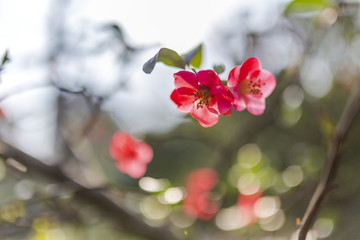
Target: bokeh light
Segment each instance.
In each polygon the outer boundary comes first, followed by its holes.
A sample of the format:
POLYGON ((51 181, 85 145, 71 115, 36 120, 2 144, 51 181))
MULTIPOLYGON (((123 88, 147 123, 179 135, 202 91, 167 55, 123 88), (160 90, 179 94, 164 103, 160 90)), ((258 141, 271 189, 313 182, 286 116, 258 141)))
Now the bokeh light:
POLYGON ((275 214, 268 217, 259 219, 259 223, 261 228, 266 231, 270 231, 273 232, 278 230, 284 225, 286 218, 284 211, 281 208, 280 210, 275 213, 275 214))
POLYGON ((140 204, 140 207, 141 211, 146 218, 153 220, 162 220, 167 217, 170 213, 170 209, 168 205, 162 204, 159 202, 156 196, 148 196, 144 198, 143 198, 140 204))
POLYGON ((245 195, 250 195, 260 191, 261 184, 260 180, 256 174, 251 173, 247 173, 240 176, 240 178, 238 180, 238 186, 239 192, 245 195))
POLYGON ((333 77, 332 73, 327 64, 323 59, 317 57, 313 57, 307 59, 301 71, 301 81, 302 85, 307 93, 314 97, 321 98, 325 96, 331 89, 333 82, 333 77))
POLYGON ((249 223, 249 219, 246 219, 246 216, 240 216, 240 214, 237 206, 231 206, 233 207, 224 208, 219 211, 217 215, 215 220, 217 227, 225 231, 229 231, 239 229, 245 226, 249 223))
POLYGON ((168 188, 163 194, 159 195, 159 201, 164 204, 175 204, 181 201, 184 197, 184 192, 181 188, 177 187, 171 187, 173 188, 168 188))
POLYGON ((317 233, 318 238, 321 239, 326 238, 330 236, 334 229, 334 222, 332 219, 326 218, 318 218, 314 224, 314 231, 318 232, 317 233))
POLYGON ((256 202, 254 207, 255 213, 259 218, 267 218, 274 215, 275 214, 280 210, 281 202, 280 198, 275 196, 265 196, 261 198, 256 202))
POLYGON ((47 231, 46 231, 45 235, 45 239, 43 240, 65 240, 67 239, 65 234, 63 230, 59 229, 51 229, 47 231))
POLYGON ((287 107, 294 109, 298 108, 302 103, 304 99, 304 95, 303 91, 299 86, 295 85, 291 85, 287 87, 286 88, 283 93, 282 98, 283 96, 283 100, 287 107))
POLYGON ((139 180, 139 184, 140 188, 146 191, 151 192, 158 192, 163 190, 169 185, 169 181, 165 179, 157 179, 150 177, 143 177, 139 180))
POLYGON ((16 182, 15 189, 14 187, 15 194, 19 199, 26 200, 32 198, 35 192, 34 185, 31 181, 25 179, 23 180, 22 180, 17 183, 16 182))
POLYGON ((246 168, 252 168, 256 166, 256 165, 260 163, 262 155, 260 148, 255 144, 247 144, 240 148, 240 149, 237 156, 238 163, 239 163, 241 167, 246 168))
POLYGON ((180 209, 176 209, 172 211, 169 217, 171 222, 176 226, 180 228, 187 228, 191 226, 195 221, 196 219, 195 217, 191 217, 189 216, 184 214, 184 212, 180 209))
POLYGON ((282 175, 283 180, 286 186, 290 187, 294 187, 298 185, 302 182, 303 178, 303 172, 300 166, 296 165, 292 165, 294 166, 290 166, 285 169, 282 175))

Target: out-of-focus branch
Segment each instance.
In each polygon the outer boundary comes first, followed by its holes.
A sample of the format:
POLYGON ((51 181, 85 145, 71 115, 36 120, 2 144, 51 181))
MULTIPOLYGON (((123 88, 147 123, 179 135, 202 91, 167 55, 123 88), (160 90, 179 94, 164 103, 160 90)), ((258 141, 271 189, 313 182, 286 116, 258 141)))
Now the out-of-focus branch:
POLYGON ((105 190, 94 190, 82 185, 78 183, 68 176, 57 166, 51 166, 47 165, 1 140, 0 141, 0 155, 6 158, 12 158, 16 160, 27 167, 29 171, 34 171, 39 173, 48 178, 58 182, 64 182, 68 184, 68 186, 73 188, 75 192, 75 198, 78 200, 89 203, 96 206, 101 212, 106 214, 111 217, 114 221, 118 222, 125 231, 153 240, 162 240, 177 239, 167 228, 157 228, 149 226, 142 220, 140 216, 136 216, 114 201, 107 195, 105 190))
POLYGON ((327 158, 324 169, 323 174, 315 191, 310 202, 302 220, 299 235, 299 240, 305 240, 306 236, 314 221, 322 203, 324 199, 327 194, 332 188, 332 184, 336 173, 338 161, 341 153, 341 148, 353 122, 360 109, 360 84, 357 84, 355 94, 351 95, 348 100, 347 104, 343 111, 342 115, 337 124, 335 131, 328 153, 327 158))

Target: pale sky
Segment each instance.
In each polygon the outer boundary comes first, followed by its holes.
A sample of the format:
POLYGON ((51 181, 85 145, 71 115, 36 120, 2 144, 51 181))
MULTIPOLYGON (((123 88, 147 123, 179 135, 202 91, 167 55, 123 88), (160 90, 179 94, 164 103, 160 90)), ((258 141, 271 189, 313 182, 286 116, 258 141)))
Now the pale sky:
MULTIPOLYGON (((56 90, 48 86, 49 67, 47 65, 48 47, 57 39, 49 39, 48 32, 52 27, 49 22, 58 1, 52 0, 23 1, 19 0, 2 0, 0 4, 0 54, 9 49, 12 60, 1 76, 0 99, 5 98, 0 104, 13 128, 0 130, 2 136, 29 153, 39 157, 51 156, 53 147, 54 123, 56 116, 54 109, 56 102, 56 90), (34 90, 22 91, 35 86, 34 90)), ((215 64, 227 60, 217 57, 222 54, 205 47, 210 34, 214 34, 214 26, 219 27, 223 24, 232 24, 232 18, 240 8, 250 8, 262 18, 268 18, 261 12, 269 5, 269 0, 184 0, 180 1, 162 0, 133 0, 129 1, 111 0, 78 0, 69 2, 64 24, 70 34, 79 35, 83 32, 87 33, 87 26, 100 26, 105 23, 118 23, 123 29, 130 42, 136 45, 158 44, 159 47, 169 47, 182 54, 201 43, 205 43, 203 68, 208 68, 215 64)), ((178 113, 175 106, 168 98, 173 88, 172 74, 178 70, 158 64, 151 75, 144 74, 141 70, 142 64, 156 53, 156 48, 147 51, 134 60, 133 66, 123 69, 119 68, 113 54, 110 52, 91 58, 65 60, 60 64, 58 69, 68 81, 81 72, 83 79, 77 80, 81 84, 89 84, 95 93, 105 92, 113 87, 120 73, 124 73, 132 79, 128 92, 120 92, 104 105, 102 109, 112 115, 115 121, 120 120, 119 126, 132 133, 145 133, 149 131, 166 131, 182 121, 182 114, 178 113)), ((85 48, 91 42, 79 42, 77 46, 85 48)))

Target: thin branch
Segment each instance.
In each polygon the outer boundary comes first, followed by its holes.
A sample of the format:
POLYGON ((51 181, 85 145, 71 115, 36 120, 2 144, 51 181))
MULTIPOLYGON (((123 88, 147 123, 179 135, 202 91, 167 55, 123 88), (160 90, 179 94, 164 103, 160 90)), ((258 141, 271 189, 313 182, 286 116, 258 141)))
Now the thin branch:
POLYGON ((356 92, 349 97, 347 104, 337 124, 334 135, 328 153, 324 169, 323 174, 315 191, 304 215, 300 229, 299 236, 298 240, 305 240, 307 234, 312 225, 315 220, 316 216, 320 209, 320 206, 328 192, 333 188, 333 181, 335 176, 340 155, 342 149, 341 148, 349 131, 354 120, 360 108, 360 83, 356 87, 356 92))
POLYGON ((96 206, 101 211, 106 214, 121 225, 122 229, 130 233, 145 237, 145 238, 153 240, 161 240, 178 239, 168 229, 152 227, 146 224, 140 217, 133 214, 111 199, 106 192, 107 191, 99 190, 95 191, 78 183, 68 176, 64 174, 62 170, 57 166, 51 166, 47 165, 25 153, 15 148, 2 140, 0 140, 0 154, 4 157, 12 158, 18 161, 27 167, 29 171, 34 171, 40 173, 48 178, 58 182, 65 182, 76 191, 75 198, 78 200, 89 203, 96 206))

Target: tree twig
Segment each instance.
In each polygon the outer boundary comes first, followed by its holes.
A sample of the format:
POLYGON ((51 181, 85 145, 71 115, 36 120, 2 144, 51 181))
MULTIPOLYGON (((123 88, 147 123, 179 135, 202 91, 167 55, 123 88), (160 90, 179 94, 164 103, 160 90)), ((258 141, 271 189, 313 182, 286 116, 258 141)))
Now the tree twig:
POLYGON ((0 139, 0 155, 4 157, 12 158, 18 161, 27 167, 29 171, 34 171, 40 173, 50 179, 60 182, 66 182, 76 191, 75 198, 78 200, 89 203, 96 206, 100 210, 105 213, 121 225, 122 229, 128 232, 153 240, 161 240, 178 239, 168 229, 152 227, 146 224, 141 218, 142 217, 132 214, 131 212, 112 200, 106 193, 106 191, 99 190, 95 191, 75 181, 64 173, 58 166, 51 166, 47 165, 27 154, 21 151, 0 139))
POLYGON ((312 225, 323 201, 328 192, 332 189, 332 184, 336 173, 338 161, 341 153, 341 148, 353 122, 360 108, 360 84, 357 84, 356 89, 354 94, 350 96, 339 120, 336 126, 333 139, 329 148, 327 157, 325 165, 322 176, 314 193, 306 211, 302 220, 298 240, 305 240, 308 232, 312 225))

